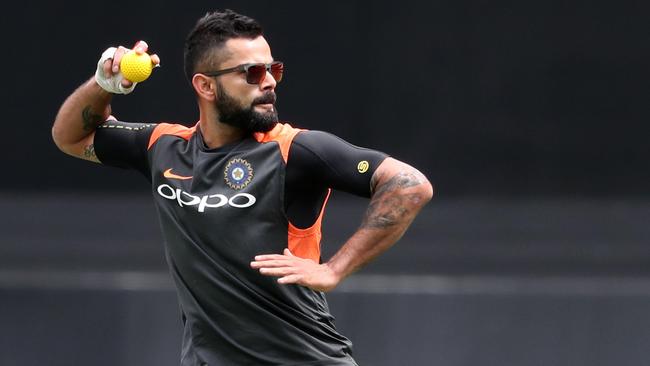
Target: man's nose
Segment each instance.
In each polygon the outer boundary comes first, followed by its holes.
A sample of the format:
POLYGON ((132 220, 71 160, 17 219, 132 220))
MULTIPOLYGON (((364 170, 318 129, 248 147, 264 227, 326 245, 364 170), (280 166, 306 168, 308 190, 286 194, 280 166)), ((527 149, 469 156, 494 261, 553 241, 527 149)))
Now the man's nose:
POLYGON ((270 72, 267 70, 266 74, 263 81, 260 84, 260 89, 263 90, 274 90, 277 84, 277 82, 270 72))

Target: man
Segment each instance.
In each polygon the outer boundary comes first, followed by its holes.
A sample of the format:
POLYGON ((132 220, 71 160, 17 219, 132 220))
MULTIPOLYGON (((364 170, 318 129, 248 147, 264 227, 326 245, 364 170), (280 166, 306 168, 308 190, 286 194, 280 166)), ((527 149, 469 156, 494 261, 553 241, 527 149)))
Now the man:
MULTIPOLYGON (((325 132, 300 130, 278 121, 275 90, 283 75, 283 64, 274 60, 259 23, 250 18, 228 10, 206 14, 188 35, 185 46, 185 69, 197 98, 200 121, 190 128, 177 124, 122 123, 111 115, 110 102, 113 94, 128 94, 136 85, 122 78, 118 65, 127 48, 109 48, 100 58, 96 75, 72 93, 62 105, 53 126, 53 139, 61 150, 71 155, 103 164, 136 169, 150 181, 163 232, 167 260, 178 292, 184 327, 181 365, 356 365, 351 355, 351 342, 336 331, 323 293, 333 289, 346 277, 397 242, 424 204, 432 198, 432 186, 418 170, 376 151, 359 148, 325 132), (320 263, 320 223, 331 188, 371 197, 369 208, 358 229, 328 262, 320 263)), ((141 41, 134 47, 137 53, 147 52, 147 44, 141 41)), ((155 65, 161 60, 152 54, 155 65)))

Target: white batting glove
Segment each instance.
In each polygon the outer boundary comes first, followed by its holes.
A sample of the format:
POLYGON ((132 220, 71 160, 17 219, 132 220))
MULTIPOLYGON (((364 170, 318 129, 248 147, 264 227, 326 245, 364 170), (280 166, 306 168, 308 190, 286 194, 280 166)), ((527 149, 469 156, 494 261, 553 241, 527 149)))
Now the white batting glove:
POLYGON ((117 94, 128 94, 133 91, 137 83, 134 82, 130 87, 126 88, 121 83, 124 78, 121 72, 114 73, 110 76, 105 75, 103 66, 106 61, 113 58, 114 53, 118 49, 115 47, 110 47, 104 51, 98 62, 95 75, 95 79, 99 86, 110 93, 117 94))

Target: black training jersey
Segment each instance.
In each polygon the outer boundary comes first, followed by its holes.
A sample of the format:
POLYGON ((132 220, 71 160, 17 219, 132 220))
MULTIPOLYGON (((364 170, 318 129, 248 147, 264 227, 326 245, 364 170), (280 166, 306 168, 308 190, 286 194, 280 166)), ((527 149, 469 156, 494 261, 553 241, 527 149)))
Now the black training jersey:
POLYGON ((303 131, 281 123, 268 133, 257 133, 241 141, 214 149, 206 148, 198 124, 191 128, 176 124, 135 124, 108 120, 96 130, 95 147, 98 158, 105 164, 136 169, 142 172, 150 181, 164 239, 166 257, 178 294, 184 327, 181 365, 355 365, 349 340, 337 332, 323 293, 297 285, 279 285, 275 278, 261 275, 249 266, 255 255, 277 253, 288 247, 295 255, 320 261, 321 222, 330 187, 368 196, 370 176, 386 155, 372 150, 357 148, 331 135, 315 131, 303 131))

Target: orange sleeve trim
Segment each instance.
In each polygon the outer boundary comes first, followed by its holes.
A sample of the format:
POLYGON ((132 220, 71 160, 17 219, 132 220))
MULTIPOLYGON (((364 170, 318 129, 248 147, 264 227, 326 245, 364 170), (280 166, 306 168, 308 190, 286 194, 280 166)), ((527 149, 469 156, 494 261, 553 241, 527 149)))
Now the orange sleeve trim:
POLYGON ((321 228, 322 226, 322 221, 327 203, 331 193, 331 189, 328 189, 327 195, 323 203, 319 216, 313 225, 308 228, 302 229, 296 227, 289 221, 288 230, 288 247, 291 252, 298 257, 310 259, 318 263, 320 260, 321 249, 320 251, 320 243, 322 236, 321 228))
POLYGON ((278 123, 271 131, 264 133, 255 133, 254 136, 257 141, 263 143, 267 142, 274 141, 278 142, 284 162, 287 163, 290 149, 291 143, 294 138, 302 129, 292 127, 288 124, 278 123))
POLYGON ((196 126, 191 127, 187 127, 183 125, 175 124, 163 123, 159 123, 154 129, 150 138, 147 150, 151 148, 161 136, 166 135, 172 135, 180 137, 186 140, 189 140, 196 130, 196 126))

